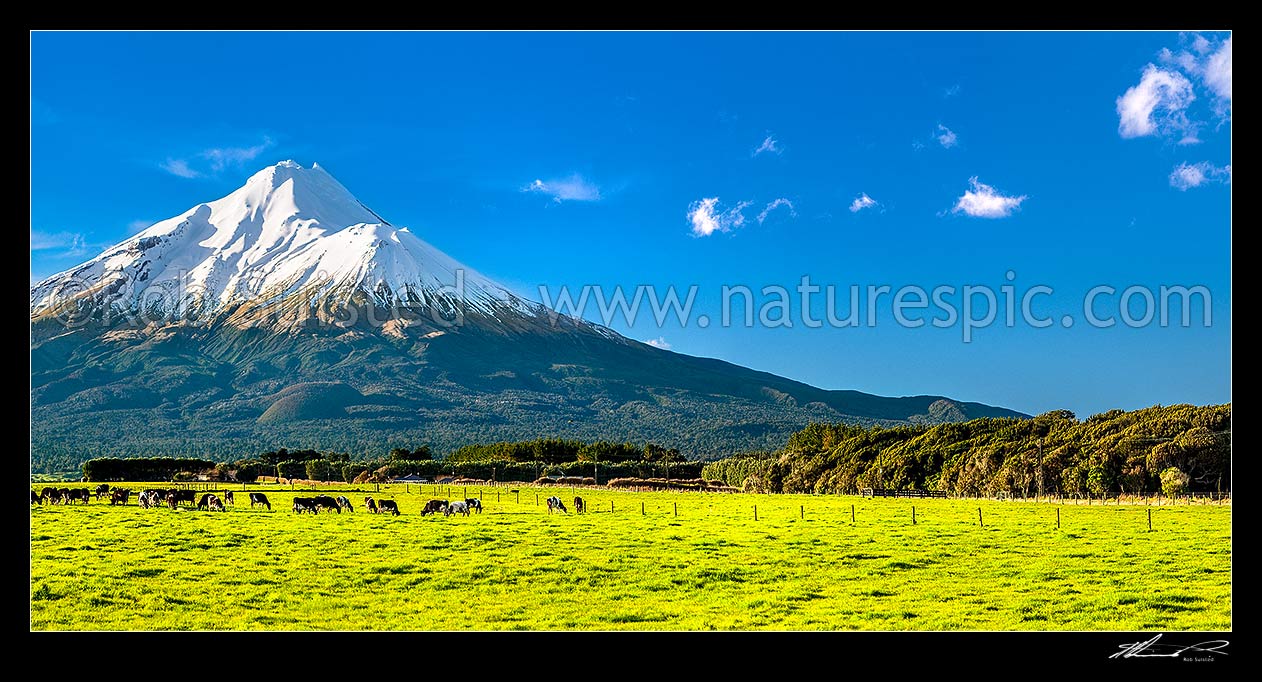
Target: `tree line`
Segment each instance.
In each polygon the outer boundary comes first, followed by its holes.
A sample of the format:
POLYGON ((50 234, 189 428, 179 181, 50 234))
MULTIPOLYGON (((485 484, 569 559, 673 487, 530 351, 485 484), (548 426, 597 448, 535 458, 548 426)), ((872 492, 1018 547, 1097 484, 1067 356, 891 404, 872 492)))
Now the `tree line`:
POLYGON ((456 449, 444 460, 450 462, 540 462, 546 464, 555 464, 588 462, 609 463, 640 462, 650 463, 685 462, 685 458, 678 449, 664 447, 650 442, 642 446, 631 443, 619 443, 601 440, 590 442, 552 438, 540 438, 536 440, 466 445, 456 449))
POLYGON ((393 448, 387 457, 355 461, 348 452, 280 448, 229 462, 187 458, 95 458, 83 464, 84 476, 91 480, 163 481, 189 479, 252 482, 261 476, 323 481, 382 482, 409 474, 430 478, 448 476, 500 481, 529 482, 545 476, 572 476, 597 478, 600 483, 614 478, 637 477, 697 478, 704 464, 686 461, 677 449, 668 449, 651 443, 641 446, 625 443, 575 441, 545 438, 527 441, 464 446, 445 459, 435 460, 429 445, 393 448))
POLYGON ((88 460, 82 464, 83 476, 90 481, 169 481, 181 478, 181 475, 191 476, 195 473, 215 468, 216 462, 202 459, 163 457, 141 457, 124 459, 106 458, 99 458, 88 460))
POLYGON ((987 418, 955 423, 887 428, 815 423, 792 435, 780 451, 737 456, 709 463, 701 476, 751 491, 795 493, 855 493, 864 488, 940 490, 963 495, 1021 495, 1050 494, 1093 495, 1230 491, 1231 404, 1204 406, 1181 405, 1159 406, 1131 411, 1113 410, 1079 421, 1071 411, 1057 410, 1031 418, 987 418))

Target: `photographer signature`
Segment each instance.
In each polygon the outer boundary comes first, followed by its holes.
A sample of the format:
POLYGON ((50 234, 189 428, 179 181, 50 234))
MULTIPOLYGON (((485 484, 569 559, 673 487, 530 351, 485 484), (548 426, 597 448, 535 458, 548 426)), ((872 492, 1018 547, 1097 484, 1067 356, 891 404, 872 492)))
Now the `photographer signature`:
POLYGON ((1211 640, 1189 645, 1182 645, 1162 644, 1158 643, 1163 635, 1159 634, 1146 641, 1123 644, 1119 646, 1119 651, 1111 655, 1109 659, 1124 658, 1178 658, 1186 652, 1219 654, 1228 655, 1223 649, 1230 643, 1226 640, 1211 640))

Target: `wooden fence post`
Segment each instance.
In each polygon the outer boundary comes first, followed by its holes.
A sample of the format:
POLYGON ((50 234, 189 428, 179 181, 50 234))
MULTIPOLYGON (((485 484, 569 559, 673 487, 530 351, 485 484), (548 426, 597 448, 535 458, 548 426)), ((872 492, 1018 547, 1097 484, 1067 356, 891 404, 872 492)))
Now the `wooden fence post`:
POLYGON ((800 519, 804 519, 804 505, 800 505, 800 519))
POLYGON ((912 521, 913 525, 916 525, 916 511, 915 506, 912 506, 912 521))
POLYGON ((1152 526, 1151 507, 1147 511, 1147 517, 1148 529, 1150 533, 1152 530, 1152 526))
POLYGON ((758 520, 757 513, 757 507, 755 504, 753 508, 754 514, 754 520, 756 521, 758 520))
POLYGON ((855 507, 852 503, 851 507, 851 511, 852 521, 853 524, 855 521, 855 507))
POLYGON ((641 509, 642 515, 645 515, 645 506, 643 501, 641 504, 641 509))
POLYGON ((982 510, 979 506, 978 510, 979 524, 980 527, 984 527, 984 525, 982 515, 982 510))
POLYGON ((1058 506, 1057 510, 1057 529, 1059 530, 1061 527, 1061 510, 1058 506))

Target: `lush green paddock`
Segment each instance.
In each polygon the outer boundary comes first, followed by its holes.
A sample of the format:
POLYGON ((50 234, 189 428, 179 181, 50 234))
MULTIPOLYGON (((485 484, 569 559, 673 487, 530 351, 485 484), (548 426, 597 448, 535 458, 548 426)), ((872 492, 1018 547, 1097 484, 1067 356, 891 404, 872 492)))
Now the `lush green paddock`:
POLYGON ((1056 529, 1057 504, 773 495, 629 492, 579 489, 591 508, 587 515, 551 515, 535 500, 555 493, 571 505, 573 491, 520 487, 520 503, 508 488, 483 488, 484 514, 468 517, 419 517, 423 501, 436 497, 434 486, 396 486, 370 495, 397 499, 402 516, 371 515, 362 511, 363 485, 324 488, 355 500, 357 513, 296 515, 288 510, 294 492, 273 486, 249 486, 270 495, 274 511, 252 510, 238 485, 236 506, 225 513, 140 508, 95 501, 87 505, 31 507, 31 627, 35 629, 662 629, 1019 629, 1227 629, 1231 627, 1231 510, 1229 506, 1154 507, 1149 533, 1146 506, 1062 506, 1060 530, 1056 529))

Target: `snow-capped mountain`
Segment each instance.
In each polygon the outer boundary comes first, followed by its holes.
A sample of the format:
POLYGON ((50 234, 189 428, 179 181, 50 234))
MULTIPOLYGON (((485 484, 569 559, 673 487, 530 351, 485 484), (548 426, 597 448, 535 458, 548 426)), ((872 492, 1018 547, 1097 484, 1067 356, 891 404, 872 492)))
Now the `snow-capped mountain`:
POLYGON ((66 470, 93 456, 194 455, 222 459, 284 446, 382 454, 392 447, 428 443, 442 453, 471 442, 557 437, 666 443, 694 456, 780 448, 789 434, 814 421, 897 424, 1017 415, 1010 410, 934 396, 884 397, 846 390, 824 390, 765 372, 650 347, 598 325, 559 315, 506 289, 371 211, 324 170, 287 161, 262 170, 231 194, 155 224, 89 261, 30 287, 32 456, 38 470, 66 470))
POLYGON ((307 169, 289 160, 256 172, 242 187, 226 196, 157 223, 81 265, 48 278, 31 288, 31 310, 36 316, 73 298, 90 298, 119 310, 142 308, 181 318, 196 312, 199 320, 231 308, 267 304, 302 291, 313 302, 335 294, 345 299, 359 293, 383 307, 407 300, 427 304, 441 302, 492 315, 507 309, 530 315, 542 313, 541 309, 428 244, 405 227, 395 227, 363 204, 317 163, 307 169))

